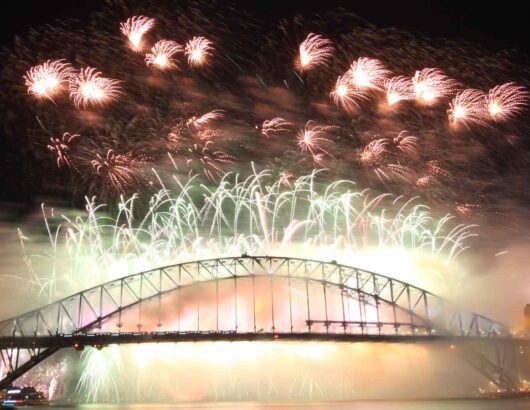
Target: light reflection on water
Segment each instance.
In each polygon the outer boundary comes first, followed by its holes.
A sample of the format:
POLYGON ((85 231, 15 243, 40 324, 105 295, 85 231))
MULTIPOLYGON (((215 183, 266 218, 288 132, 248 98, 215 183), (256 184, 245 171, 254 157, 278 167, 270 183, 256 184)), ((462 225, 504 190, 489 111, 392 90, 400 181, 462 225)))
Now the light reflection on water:
MULTIPOLYGON (((116 405, 102 404, 71 406, 52 406, 51 409, 115 410, 161 410, 202 409, 225 410, 231 409, 244 410, 299 410, 303 409, 318 410, 325 410, 329 409, 340 410, 350 409, 355 410, 525 410, 530 409, 530 399, 509 399, 491 400, 467 399, 465 400, 396 401, 362 401, 340 402, 312 402, 284 403, 280 402, 270 403, 246 402, 231 403, 227 402, 219 403, 195 403, 173 404, 120 404, 116 405)), ((31 407, 36 410, 50 410, 50 407, 31 407)))

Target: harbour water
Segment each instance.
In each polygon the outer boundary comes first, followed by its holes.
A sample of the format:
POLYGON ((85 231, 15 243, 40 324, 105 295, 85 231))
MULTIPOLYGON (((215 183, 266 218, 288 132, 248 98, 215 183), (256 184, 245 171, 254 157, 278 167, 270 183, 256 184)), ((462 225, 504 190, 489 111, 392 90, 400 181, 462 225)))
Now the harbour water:
MULTIPOLYGON (((201 409, 218 410, 300 410, 304 409, 315 410, 430 410, 525 410, 530 409, 530 398, 523 399, 468 399, 401 401, 360 401, 338 402, 271 402, 267 403, 261 402, 243 402, 203 403, 163 404, 91 404, 60 406, 52 406, 53 409, 121 410, 173 410, 190 409, 197 410, 201 409)), ((33 407, 41 410, 50 409, 50 407, 33 407)))

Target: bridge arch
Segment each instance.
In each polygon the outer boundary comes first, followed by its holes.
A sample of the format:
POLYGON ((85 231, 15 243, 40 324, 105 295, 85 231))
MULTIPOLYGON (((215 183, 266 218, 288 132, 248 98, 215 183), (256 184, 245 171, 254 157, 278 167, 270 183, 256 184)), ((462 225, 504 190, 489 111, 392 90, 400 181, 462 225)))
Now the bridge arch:
MULTIPOLYGON (((0 386, 8 384, 65 345, 57 344, 58 339, 79 338, 111 333, 121 336, 131 333, 140 335, 172 332, 177 341, 180 333, 203 335, 204 339, 221 337, 232 338, 262 334, 278 337, 309 339, 327 336, 334 340, 411 340, 420 340, 446 338, 495 341, 509 339, 511 334, 506 327, 479 314, 460 309, 442 298, 415 286, 386 276, 336 263, 295 258, 242 255, 244 256, 186 262, 138 273, 99 285, 22 315, 0 322, 0 354, 5 367, 10 371, 0 382, 0 386), (163 323, 164 301, 175 299, 180 303, 185 292, 197 294, 197 327, 192 319, 187 326, 181 327, 179 310, 177 327, 163 323), (232 295, 234 302, 230 320, 233 325, 219 324, 227 317, 218 310, 232 295), (201 294, 204 308, 208 311, 209 323, 201 327, 201 294), (246 289, 246 309, 238 308, 238 295, 242 295, 242 289, 246 289), (275 319, 275 297, 277 314, 281 309, 281 326, 275 319), (232 293, 223 290, 225 283, 235 287, 232 293), (130 321, 137 315, 138 322, 131 325, 130 321), (261 306, 257 315, 255 307, 260 303, 266 307, 261 306), (256 296, 256 289, 263 294, 256 296), (289 320, 284 319, 289 311, 289 320), (243 316, 247 318, 243 327, 243 316)), ((475 359, 473 365, 497 385, 512 386, 517 383, 504 368, 503 363, 492 361, 483 352, 467 351, 475 359)), ((169 303, 173 313, 176 305, 169 303)))

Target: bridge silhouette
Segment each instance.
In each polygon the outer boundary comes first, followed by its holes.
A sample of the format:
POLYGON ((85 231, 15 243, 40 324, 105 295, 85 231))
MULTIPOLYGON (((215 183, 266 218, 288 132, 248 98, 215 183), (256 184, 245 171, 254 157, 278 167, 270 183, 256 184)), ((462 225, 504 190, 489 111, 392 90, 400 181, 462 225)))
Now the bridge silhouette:
POLYGON ((0 355, 6 374, 0 381, 0 389, 8 387, 19 377, 62 348, 82 349, 86 346, 101 348, 110 344, 199 341, 253 341, 314 340, 343 342, 445 343, 486 378, 500 388, 515 391, 522 381, 521 346, 528 341, 513 337, 507 327, 482 315, 459 308, 450 302, 416 286, 372 272, 331 262, 286 257, 250 256, 240 256, 196 261, 161 267, 114 280, 83 291, 22 315, 0 322, 0 355))

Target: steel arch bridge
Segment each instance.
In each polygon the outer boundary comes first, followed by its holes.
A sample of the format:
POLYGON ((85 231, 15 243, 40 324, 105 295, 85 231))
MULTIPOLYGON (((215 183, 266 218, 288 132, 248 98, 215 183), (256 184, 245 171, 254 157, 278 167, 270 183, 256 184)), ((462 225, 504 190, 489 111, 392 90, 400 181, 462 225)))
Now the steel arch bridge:
POLYGON ((0 322, 0 356, 6 373, 0 381, 0 389, 8 386, 23 374, 62 348, 92 346, 100 348, 109 344, 126 343, 233 340, 302 340, 416 342, 447 342, 472 366, 500 388, 514 390, 522 377, 518 360, 520 343, 505 326, 479 314, 464 310, 427 291, 407 283, 375 273, 336 263, 286 257, 240 256, 188 262, 158 268, 125 277, 93 287, 25 314, 0 322))

